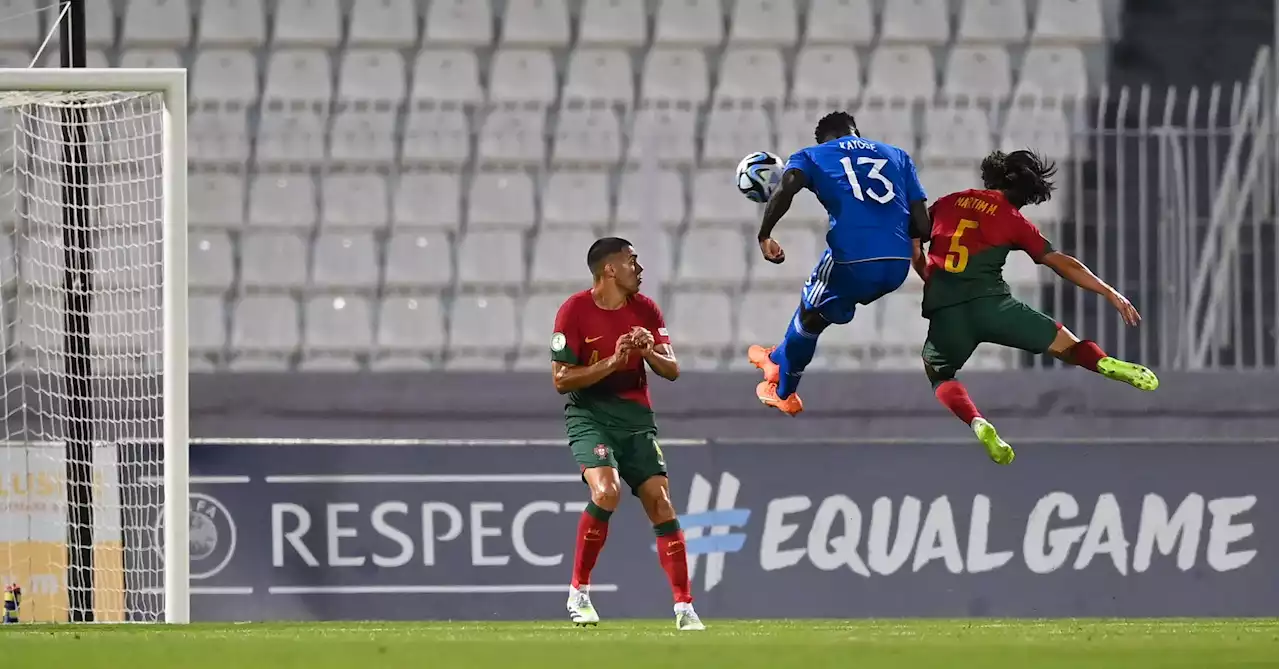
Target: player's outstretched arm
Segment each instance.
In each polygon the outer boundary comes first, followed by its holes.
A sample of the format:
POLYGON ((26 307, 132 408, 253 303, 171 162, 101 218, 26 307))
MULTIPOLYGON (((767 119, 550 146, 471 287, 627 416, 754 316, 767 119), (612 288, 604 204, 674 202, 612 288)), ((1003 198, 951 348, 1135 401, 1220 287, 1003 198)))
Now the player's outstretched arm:
POLYGON ((1074 257, 1057 251, 1051 251, 1040 260, 1041 264, 1049 267, 1061 277, 1086 290, 1104 296, 1121 314, 1127 324, 1135 327, 1141 320, 1141 316, 1125 296, 1095 275, 1088 267, 1074 257))
POLYGON ((789 208, 795 195, 806 186, 807 182, 804 172, 798 169, 788 169, 783 174, 778 187, 770 198, 765 207, 758 235, 758 240, 764 257, 775 264, 785 261, 785 255, 780 245, 771 238, 772 231, 789 208))
POLYGON ((634 348, 630 333, 619 338, 614 354, 591 365, 583 366, 553 361, 553 382, 558 393, 565 394, 590 387, 624 366, 634 348))

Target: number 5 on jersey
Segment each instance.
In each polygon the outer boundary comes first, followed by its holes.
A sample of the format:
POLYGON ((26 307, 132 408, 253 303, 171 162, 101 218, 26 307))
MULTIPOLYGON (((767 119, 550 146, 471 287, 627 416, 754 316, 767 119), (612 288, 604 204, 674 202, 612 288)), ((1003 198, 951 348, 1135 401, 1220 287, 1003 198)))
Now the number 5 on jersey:
POLYGON ((978 222, 966 219, 961 219, 951 237, 949 247, 944 262, 944 269, 951 273, 961 273, 966 269, 969 258, 969 250, 962 242, 962 237, 967 230, 978 228, 978 222))

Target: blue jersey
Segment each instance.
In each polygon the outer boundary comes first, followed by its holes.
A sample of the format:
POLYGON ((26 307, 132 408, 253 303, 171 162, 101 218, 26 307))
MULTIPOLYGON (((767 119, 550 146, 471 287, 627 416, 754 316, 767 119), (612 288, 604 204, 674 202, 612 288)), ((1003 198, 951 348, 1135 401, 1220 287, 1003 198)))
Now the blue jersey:
POLYGON ((840 263, 879 259, 910 259, 912 254, 909 203, 926 198, 912 161, 907 152, 895 146, 850 135, 846 137, 800 150, 790 157, 785 169, 798 169, 806 175, 808 185, 831 216, 826 240, 834 261, 840 263))

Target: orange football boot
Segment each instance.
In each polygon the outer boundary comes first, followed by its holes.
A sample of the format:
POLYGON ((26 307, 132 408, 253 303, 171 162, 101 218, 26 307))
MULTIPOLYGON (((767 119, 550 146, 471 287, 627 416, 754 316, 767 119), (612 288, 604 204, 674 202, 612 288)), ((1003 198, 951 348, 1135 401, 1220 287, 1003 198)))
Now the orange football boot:
POLYGON ((754 366, 763 372, 764 376, 764 382, 776 385, 780 379, 780 369, 778 365, 771 360, 769 356, 774 349, 771 347, 767 348, 759 345, 751 345, 748 350, 748 359, 754 366))
POLYGON ((756 391, 759 401, 763 404, 777 409, 789 416, 794 416, 803 411, 803 403, 798 394, 793 393, 785 400, 779 399, 777 393, 777 384, 764 381, 758 384, 756 391))

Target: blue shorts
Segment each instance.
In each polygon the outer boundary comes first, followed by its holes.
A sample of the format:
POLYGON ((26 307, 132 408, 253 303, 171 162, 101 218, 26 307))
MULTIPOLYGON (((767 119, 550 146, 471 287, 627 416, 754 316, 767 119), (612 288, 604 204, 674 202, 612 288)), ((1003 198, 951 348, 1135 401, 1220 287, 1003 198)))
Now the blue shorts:
POLYGON ((829 323, 844 324, 851 321, 857 306, 871 303, 901 286, 910 270, 910 260, 904 259, 871 260, 849 263, 836 263, 830 250, 826 250, 802 290, 802 309, 817 310, 829 323))

